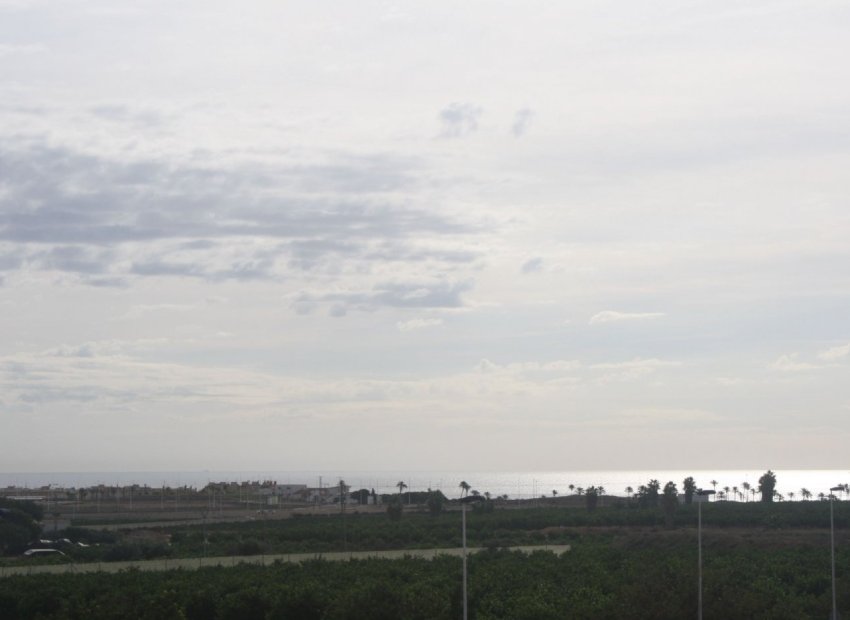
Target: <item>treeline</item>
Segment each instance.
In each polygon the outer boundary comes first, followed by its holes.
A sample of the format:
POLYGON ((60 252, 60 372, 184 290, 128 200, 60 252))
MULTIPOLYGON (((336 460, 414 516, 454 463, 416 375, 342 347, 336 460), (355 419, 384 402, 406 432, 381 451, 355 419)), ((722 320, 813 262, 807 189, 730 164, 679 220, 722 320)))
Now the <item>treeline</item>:
POLYGON ((41 529, 39 522, 43 517, 43 510, 41 506, 31 501, 22 501, 0 498, 0 555, 17 554, 27 549, 30 543, 39 536, 41 529))
MULTIPOLYGON (((301 517, 290 519, 170 527, 148 532, 148 538, 136 532, 122 533, 70 528, 61 535, 91 546, 62 548, 73 561, 110 561, 184 557, 248 555, 258 554, 455 547, 462 545, 458 512, 446 512, 435 516, 421 513, 404 513, 398 520, 382 514, 338 514, 326 517, 301 517)), ((671 516, 663 506, 643 506, 635 500, 631 505, 621 502, 589 511, 579 508, 534 508, 488 511, 485 505, 471 512, 467 520, 468 545, 480 547, 502 547, 534 544, 568 544, 574 541, 577 528, 692 528, 696 526, 697 505, 677 505, 671 516)), ((769 529, 829 527, 829 505, 824 502, 803 502, 770 504, 717 502, 702 505, 703 524, 708 529, 735 527, 769 529)), ((850 527, 850 511, 846 502, 836 502, 835 525, 841 531, 850 527)))
MULTIPOLYGON (((298 565, 250 566, 155 573, 129 571, 116 574, 79 574, 0 578, 0 618, 34 619, 269 620, 285 619, 322 620, 351 619, 449 620, 461 617, 461 560, 444 556, 432 561, 416 559, 338 562, 313 561, 298 565)), ((587 539, 562 556, 540 551, 529 556, 514 552, 493 551, 470 557, 469 588, 470 619, 479 620, 615 619, 677 619, 695 616, 696 608, 696 549, 688 537, 673 538, 649 544, 644 539, 635 544, 587 539)), ((743 547, 711 546, 704 560, 704 618, 732 620, 824 618, 830 613, 829 550, 807 546, 743 547)), ((848 554, 839 555, 839 609, 850 610, 848 554)))

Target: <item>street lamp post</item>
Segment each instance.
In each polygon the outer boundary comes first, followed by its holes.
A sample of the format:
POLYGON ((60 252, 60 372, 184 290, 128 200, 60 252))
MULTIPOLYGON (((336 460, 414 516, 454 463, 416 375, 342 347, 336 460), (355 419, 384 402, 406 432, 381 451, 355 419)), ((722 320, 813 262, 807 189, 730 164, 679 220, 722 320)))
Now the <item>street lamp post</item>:
MULTIPOLYGON (((702 609, 702 549, 701 526, 701 509, 702 501, 701 499, 697 501, 698 507, 698 620, 702 620, 703 616, 702 609)), ((708 490, 698 489, 696 495, 700 497, 706 497, 715 494, 715 490, 708 490)))
POLYGON ((462 508, 462 552, 463 574, 463 620, 467 620, 468 616, 467 577, 467 556, 466 533, 466 508, 467 504, 484 500, 484 498, 478 495, 464 496, 460 500, 462 508))
POLYGON ((830 504, 830 522, 831 544, 831 566, 832 588, 832 620, 838 620, 837 606, 836 587, 835 554, 834 525, 834 513, 833 506, 835 498, 834 493, 844 489, 843 485, 830 488, 830 494, 829 498, 830 504))

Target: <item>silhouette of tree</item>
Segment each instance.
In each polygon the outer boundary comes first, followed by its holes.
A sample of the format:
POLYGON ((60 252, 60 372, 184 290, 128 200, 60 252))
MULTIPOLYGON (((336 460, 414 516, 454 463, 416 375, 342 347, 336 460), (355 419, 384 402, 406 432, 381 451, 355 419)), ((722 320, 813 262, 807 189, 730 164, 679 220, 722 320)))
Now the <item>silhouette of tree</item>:
POLYGON ((471 486, 465 481, 461 481, 459 485, 459 487, 461 490, 461 497, 467 496, 469 492, 471 488, 471 486))
POLYGON ((593 511, 596 507, 599 499, 598 490, 595 486, 591 486, 584 490, 584 492, 587 511, 593 511))
POLYGON ((744 495, 746 499, 746 501, 749 501, 749 493, 751 489, 751 485, 747 482, 743 482, 742 485, 741 485, 744 491, 744 495))
POLYGON ((716 489, 718 482, 715 480, 711 480, 710 483, 712 485, 713 489, 715 492, 716 494, 716 489))
POLYGON ((661 503, 665 516, 665 520, 669 528, 673 526, 673 518, 678 505, 678 492, 675 483, 669 480, 665 485, 661 497, 661 503))
POLYGON ((403 506, 402 493, 404 489, 408 487, 408 485, 403 481, 398 481, 395 486, 397 486, 399 490, 398 495, 398 503, 401 508, 403 506))
POLYGON ((812 496, 812 493, 806 488, 801 488, 800 490, 800 494, 804 501, 805 500, 810 500, 812 496))
POLYGON ((759 492, 761 493, 762 497, 761 501, 769 503, 773 501, 776 484, 776 475, 770 469, 759 478, 759 492))
POLYGON ((431 491, 428 495, 426 502, 426 505, 430 513, 435 516, 440 514, 442 511, 445 498, 441 491, 431 491))
POLYGON ((659 481, 655 479, 651 479, 647 485, 648 495, 652 504, 654 505, 658 505, 658 497, 659 491, 661 487, 659 481))
POLYGON ((690 505, 693 500, 693 496, 696 491, 696 485, 693 477, 689 476, 683 480, 683 488, 685 499, 685 504, 690 505))

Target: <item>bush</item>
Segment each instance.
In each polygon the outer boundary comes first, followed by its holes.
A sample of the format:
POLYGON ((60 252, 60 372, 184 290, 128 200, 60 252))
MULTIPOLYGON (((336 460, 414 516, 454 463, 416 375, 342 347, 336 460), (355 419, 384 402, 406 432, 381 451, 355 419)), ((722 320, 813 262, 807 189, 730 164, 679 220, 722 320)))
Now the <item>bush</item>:
POLYGON ((400 520, 402 516, 403 512, 403 507, 400 501, 396 500, 397 501, 390 501, 387 505, 386 512, 390 519, 396 521, 400 520))
POLYGON ((242 541, 238 542, 235 546, 231 548, 230 555, 241 555, 245 556, 258 555, 263 553, 263 548, 259 541, 252 539, 242 541))

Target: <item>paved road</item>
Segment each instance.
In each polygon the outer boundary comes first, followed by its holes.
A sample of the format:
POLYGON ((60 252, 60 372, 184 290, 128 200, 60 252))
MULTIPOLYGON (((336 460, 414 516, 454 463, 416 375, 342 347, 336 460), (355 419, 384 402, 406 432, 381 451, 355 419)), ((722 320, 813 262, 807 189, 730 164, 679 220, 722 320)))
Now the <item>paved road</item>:
MULTIPOLYGON (((99 562, 91 563, 0 567, 0 577, 16 575, 105 572, 117 572, 133 568, 148 571, 159 571, 179 569, 190 570, 210 566, 234 566, 242 563, 268 565, 277 561, 298 563, 316 559, 331 561, 345 561, 355 559, 380 558, 385 559, 400 559, 407 556, 428 559, 432 559, 441 555, 462 556, 462 548, 427 549, 313 553, 197 558, 189 558, 120 562, 99 562)), ((527 554, 536 551, 549 551, 559 555, 571 550, 569 545, 509 546, 511 551, 520 551, 527 554)), ((468 548, 469 553, 479 553, 484 548, 468 548)))

